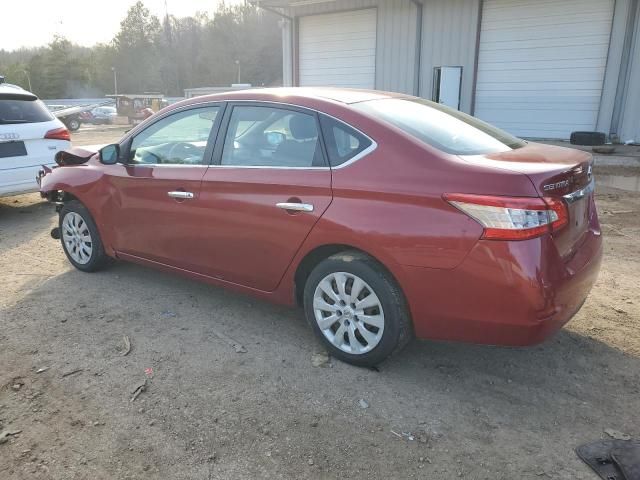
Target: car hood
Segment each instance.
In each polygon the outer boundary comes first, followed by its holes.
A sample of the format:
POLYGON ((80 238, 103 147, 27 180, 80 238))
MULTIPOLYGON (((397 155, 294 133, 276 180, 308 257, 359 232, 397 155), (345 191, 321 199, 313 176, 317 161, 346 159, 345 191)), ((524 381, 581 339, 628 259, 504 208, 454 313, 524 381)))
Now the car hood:
POLYGON ((102 146, 96 146, 89 146, 75 147, 58 152, 55 157, 56 163, 60 166, 64 166, 77 165, 85 163, 99 151, 102 146))

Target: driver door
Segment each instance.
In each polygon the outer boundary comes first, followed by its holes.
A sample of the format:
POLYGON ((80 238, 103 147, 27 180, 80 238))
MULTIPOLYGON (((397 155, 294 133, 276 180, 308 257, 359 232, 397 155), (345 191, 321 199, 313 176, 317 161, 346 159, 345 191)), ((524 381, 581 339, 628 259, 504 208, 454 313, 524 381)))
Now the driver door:
POLYGON ((127 162, 110 175, 111 191, 110 202, 115 248, 117 252, 189 270, 195 270, 200 259, 195 258, 201 225, 205 220, 204 210, 198 206, 202 179, 211 158, 215 139, 222 115, 223 106, 219 104, 210 104, 206 106, 190 107, 163 117, 135 135, 129 142, 129 148, 124 148, 127 162))

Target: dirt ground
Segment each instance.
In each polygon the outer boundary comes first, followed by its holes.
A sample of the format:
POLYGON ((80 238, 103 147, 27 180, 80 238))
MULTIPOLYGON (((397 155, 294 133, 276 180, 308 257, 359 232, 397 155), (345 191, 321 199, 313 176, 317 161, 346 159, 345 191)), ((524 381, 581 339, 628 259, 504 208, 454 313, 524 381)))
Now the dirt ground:
MULTIPOLYGON (((606 436, 604 429, 615 429, 640 439, 640 194, 599 186, 597 196, 605 243, 605 257, 599 280, 579 315, 553 339, 533 348, 503 348, 417 341, 376 371, 353 367, 334 360, 316 367, 321 350, 299 312, 121 261, 102 273, 85 274, 73 269, 49 231, 57 223, 53 208, 34 194, 0 199, 0 431, 21 431, 0 442, 0 479, 162 479, 345 478, 593 479, 597 478, 574 454, 574 447, 606 436), (146 388, 133 402, 135 388, 146 380, 146 388), (245 346, 246 353, 237 353, 230 338, 245 346)), ((77 144, 109 143, 116 131, 98 132, 88 129, 75 134, 77 144)), ((639 169, 596 168, 595 174, 640 175, 639 169)))

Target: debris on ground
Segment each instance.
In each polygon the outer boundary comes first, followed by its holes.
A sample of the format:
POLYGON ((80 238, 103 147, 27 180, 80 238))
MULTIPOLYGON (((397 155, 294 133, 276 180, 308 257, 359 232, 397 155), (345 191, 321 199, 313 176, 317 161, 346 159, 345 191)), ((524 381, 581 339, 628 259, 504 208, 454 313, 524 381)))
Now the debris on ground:
POLYGON ((318 352, 313 354, 311 358, 311 360, 312 366, 317 367, 324 367, 329 366, 330 358, 327 352, 323 351, 322 352, 318 352))
POLYGON ((14 383, 11 388, 15 391, 19 391, 21 388, 23 384, 19 383, 14 383))
POLYGON ((50 368, 48 367, 42 367, 44 368, 39 368, 36 372, 36 374, 39 374, 45 372, 50 368))
POLYGON ((121 356, 126 356, 130 353, 131 349, 131 342, 129 337, 125 335, 123 338, 124 348, 122 354, 121 352, 121 356))
POLYGON ((74 375, 83 371, 83 369, 81 368, 76 368, 76 369, 65 372, 62 374, 62 378, 63 378, 74 375))
POLYGON ((595 153, 604 154, 611 154, 615 153, 616 149, 616 147, 614 146, 608 145, 605 145, 601 146, 596 146, 592 147, 592 151, 595 153))
POLYGON ((176 313, 169 310, 165 310, 161 312, 162 315, 166 317, 176 317, 177 315, 176 313))
POLYGON ((359 403, 359 405, 362 409, 366 409, 370 407, 369 406, 368 402, 363 399, 360 399, 358 403, 359 403))
POLYGON ((213 335, 222 340, 230 346, 233 347, 236 353, 246 353, 247 349, 241 344, 233 339, 229 337, 224 334, 214 330, 213 335))
POLYGON ((132 392, 132 397, 129 402, 134 402, 138 397, 141 393, 145 392, 147 388, 147 379, 145 379, 143 383, 139 384, 132 392))
POLYGON ((415 439, 414 435, 410 433, 404 432, 400 432, 400 433, 393 431, 395 430, 390 430, 391 433, 399 438, 404 439, 410 441, 414 441, 415 439))
POLYGON ((608 436, 614 439, 621 440, 630 440, 631 436, 630 435, 611 428, 608 428, 603 431, 608 435, 608 436))
POLYGON ((0 432, 0 444, 6 443, 9 439, 10 436, 15 436, 21 433, 23 431, 21 430, 16 430, 14 431, 7 430, 0 432))

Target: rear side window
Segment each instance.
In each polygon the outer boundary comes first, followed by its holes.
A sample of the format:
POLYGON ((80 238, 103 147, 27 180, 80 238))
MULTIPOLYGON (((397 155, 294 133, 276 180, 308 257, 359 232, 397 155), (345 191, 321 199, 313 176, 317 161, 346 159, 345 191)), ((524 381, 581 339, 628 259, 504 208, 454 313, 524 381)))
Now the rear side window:
POLYGON ((351 127, 341 122, 321 114, 321 125, 330 161, 332 167, 338 166, 352 159, 368 148, 372 145, 372 141, 362 134, 351 127))
POLYGON ((32 123, 47 122, 54 119, 52 114, 40 100, 30 99, 4 98, 0 96, 0 125, 5 124, 13 124, 32 123))
POLYGON ((416 138, 444 152, 457 155, 470 155, 494 153, 520 148, 526 145, 526 142, 476 118, 440 104, 417 98, 401 99, 396 98, 368 101, 354 104, 353 107, 387 122, 399 128, 416 138))

